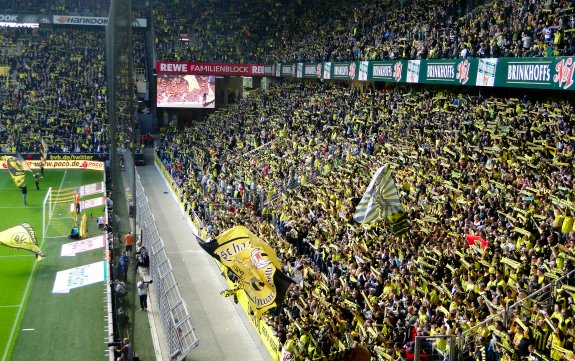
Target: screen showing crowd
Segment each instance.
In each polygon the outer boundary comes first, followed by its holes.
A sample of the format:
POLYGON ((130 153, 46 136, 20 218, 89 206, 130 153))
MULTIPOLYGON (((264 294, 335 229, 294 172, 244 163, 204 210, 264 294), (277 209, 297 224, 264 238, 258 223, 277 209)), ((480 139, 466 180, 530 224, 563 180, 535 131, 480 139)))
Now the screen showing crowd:
POLYGON ((185 75, 170 75, 164 74, 158 75, 157 88, 157 107, 188 108, 215 108, 215 76, 185 75))

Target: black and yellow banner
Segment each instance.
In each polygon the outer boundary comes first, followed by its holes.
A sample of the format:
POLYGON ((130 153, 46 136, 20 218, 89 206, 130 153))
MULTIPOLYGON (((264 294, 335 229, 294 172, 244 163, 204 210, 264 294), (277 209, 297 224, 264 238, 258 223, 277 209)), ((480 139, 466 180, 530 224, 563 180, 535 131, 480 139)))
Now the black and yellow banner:
POLYGON ((45 257, 40 250, 34 229, 27 223, 23 223, 21 224, 1 232, 0 233, 0 245, 16 249, 26 250, 35 254, 37 259, 41 260, 45 257))
POLYGON ((287 290, 293 280, 282 273, 279 260, 274 250, 269 245, 243 226, 238 226, 224 232, 214 240, 207 242, 199 242, 202 248, 234 273, 246 294, 249 300, 250 306, 256 317, 260 318, 264 312, 281 304, 287 290))
POLYGON ((390 222, 392 229, 392 233, 398 236, 404 235, 405 234, 409 232, 409 227, 408 218, 405 212, 401 212, 389 216, 388 218, 390 222))
POLYGON ((16 186, 20 187, 24 184, 25 180, 25 171, 22 166, 22 164, 17 158, 12 156, 4 157, 3 156, 3 160, 7 163, 5 163, 8 170, 16 186))

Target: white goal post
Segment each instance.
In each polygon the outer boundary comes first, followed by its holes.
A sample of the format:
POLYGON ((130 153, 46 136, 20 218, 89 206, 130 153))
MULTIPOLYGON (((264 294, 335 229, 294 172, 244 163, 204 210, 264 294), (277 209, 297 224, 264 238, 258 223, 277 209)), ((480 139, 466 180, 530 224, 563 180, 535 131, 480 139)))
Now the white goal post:
POLYGON ((54 207, 53 208, 52 193, 52 187, 49 187, 45 197, 43 201, 42 220, 42 243, 46 237, 46 234, 48 226, 53 214, 52 214, 54 207))

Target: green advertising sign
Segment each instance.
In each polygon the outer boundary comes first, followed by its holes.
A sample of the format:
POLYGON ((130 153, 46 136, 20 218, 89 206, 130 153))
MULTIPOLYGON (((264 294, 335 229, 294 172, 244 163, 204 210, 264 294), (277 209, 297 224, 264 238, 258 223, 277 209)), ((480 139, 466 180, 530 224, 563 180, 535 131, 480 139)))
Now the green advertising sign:
POLYGON ((318 79, 321 78, 322 68, 321 63, 306 63, 308 64, 303 64, 303 77, 306 78, 314 78, 318 79))
POLYGON ((368 79, 372 81, 395 82, 405 82, 405 76, 407 68, 406 66, 406 62, 400 60, 396 61, 374 62, 369 62, 369 66, 368 79))
POLYGON ((270 64, 271 65, 265 65, 264 68, 264 76, 275 76, 275 66, 270 64))
POLYGON ((422 62, 421 67, 419 81, 420 83, 443 84, 466 85, 475 85, 475 81, 477 73, 476 71, 470 71, 477 69, 478 59, 455 59, 453 60, 433 60, 422 62))
POLYGON ((329 80, 339 80, 348 81, 353 80, 366 81, 412 83, 498 87, 531 88, 557 90, 574 90, 575 57, 557 57, 555 58, 492 58, 470 59, 414 60, 379 61, 307 63, 299 63, 266 65, 264 69, 265 75, 305 78, 319 78, 329 80))
POLYGON ((574 61, 572 57, 564 58, 529 58, 507 59, 499 59, 497 69, 494 86, 528 88, 567 90, 572 90, 573 80, 574 61))
POLYGON ((358 67, 356 62, 339 62, 337 63, 331 63, 331 70, 330 79, 339 80, 357 80, 357 73, 358 67))
POLYGON ((552 83, 552 73, 553 61, 552 59, 538 60, 529 60, 520 59, 511 61, 507 60, 500 62, 500 66, 499 69, 503 68, 503 73, 496 77, 496 86, 507 86, 530 87, 549 87, 552 83))
POLYGON ((281 67, 281 76, 284 77, 295 77, 296 72, 296 68, 297 64, 295 63, 291 64, 282 64, 281 67))

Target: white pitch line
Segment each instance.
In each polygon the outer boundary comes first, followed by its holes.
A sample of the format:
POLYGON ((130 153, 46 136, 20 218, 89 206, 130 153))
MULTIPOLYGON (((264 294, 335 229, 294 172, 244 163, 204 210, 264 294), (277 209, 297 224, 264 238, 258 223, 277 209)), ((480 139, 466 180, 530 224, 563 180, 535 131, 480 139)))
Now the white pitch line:
MULTIPOLYGON (((18 321, 20 318, 23 308, 24 301, 19 306, 15 321, 14 322, 8 339, 7 346, 2 357, 2 361, 6 361, 8 357, 8 351, 9 349, 16 330, 16 326, 18 325, 18 321)), ((33 275, 39 262, 35 260, 32 271, 29 276, 28 279, 22 300, 26 300, 29 292, 33 275)))
POLYGON ((23 257, 30 257, 33 255, 24 254, 26 255, 8 255, 0 256, 0 258, 6 258, 23 257))
MULTIPOLYGON (((32 279, 36 269, 39 262, 35 260, 32 270, 29 275, 24 293, 22 299, 23 302, 19 306, 15 321, 13 324, 7 344, 8 345, 5 349, 4 353, 2 357, 2 361, 6 361, 8 357, 8 352, 10 348, 11 343, 14 337, 17 325, 21 315, 23 308, 24 302, 27 298, 30 290, 31 284, 32 279)), ((62 188, 62 185, 67 173, 67 169, 65 171, 60 184, 60 188, 62 188)), ((39 245, 41 250, 44 243, 42 239, 42 243, 39 245)))
POLYGON ((39 206, 13 206, 11 207, 0 207, 0 209, 24 209, 39 208, 43 208, 39 206))
POLYGON ((22 329, 22 331, 33 331, 36 329, 30 328, 25 328, 27 329, 22 329))
POLYGON ((22 305, 20 304, 16 305, 8 305, 0 306, 0 308, 14 308, 19 307, 22 305))

